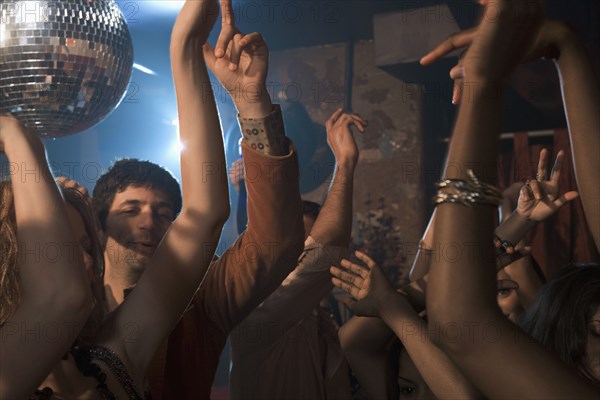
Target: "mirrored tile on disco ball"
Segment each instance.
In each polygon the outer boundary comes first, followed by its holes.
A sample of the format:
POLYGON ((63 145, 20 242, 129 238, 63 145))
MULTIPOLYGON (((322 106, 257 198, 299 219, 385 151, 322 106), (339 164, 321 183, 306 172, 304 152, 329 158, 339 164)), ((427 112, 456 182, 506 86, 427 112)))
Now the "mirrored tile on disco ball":
POLYGON ((133 52, 131 38, 124 17, 113 0, 61 0, 44 3, 47 8, 42 18, 32 21, 23 0, 1 0, 0 5, 0 15, 11 15, 3 20, 3 31, 8 32, 0 50, 0 99, 0 112, 10 112, 42 136, 55 137, 70 135, 84 130, 96 124, 110 113, 124 96, 131 74, 133 62, 133 52))

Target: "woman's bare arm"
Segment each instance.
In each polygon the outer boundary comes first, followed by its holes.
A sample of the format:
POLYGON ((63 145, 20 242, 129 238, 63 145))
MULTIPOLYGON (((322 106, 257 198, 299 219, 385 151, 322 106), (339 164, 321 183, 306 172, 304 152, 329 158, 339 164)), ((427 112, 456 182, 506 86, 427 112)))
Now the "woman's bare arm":
POLYGON ((171 38, 171 60, 179 113, 180 139, 184 147, 181 153, 181 168, 183 205, 182 212, 166 233, 136 286, 123 304, 115 312, 108 329, 120 328, 115 332, 134 329, 137 334, 134 340, 123 341, 123 337, 111 336, 107 339, 111 345, 122 348, 127 361, 133 366, 137 379, 141 379, 156 350, 175 325, 197 289, 213 257, 223 224, 227 218, 229 211, 227 175, 221 129, 202 50, 218 14, 216 1, 190 1, 185 3, 176 21, 171 38))
MULTIPOLYGON (((435 258, 431 266, 427 300, 430 331, 436 330, 437 341, 460 369, 488 398, 596 398, 595 390, 553 355, 537 344, 504 317, 497 306, 495 293, 496 273, 494 266, 495 251, 492 242, 496 211, 493 207, 478 205, 468 207, 445 203, 438 206, 436 230, 434 236, 435 245, 441 248, 455 248, 455 253, 435 258), (456 335, 447 334, 452 327, 456 335)), ((465 80, 471 90, 467 99, 464 92, 449 151, 445 178, 468 179, 467 172, 471 168, 482 182, 496 183, 498 137, 500 132, 503 98, 507 78, 527 50, 537 31, 541 14, 539 6, 531 2, 489 1, 483 18, 464 61, 465 80)))
MULTIPOLYGON (((21 298, 18 309, 0 328, 2 339, 0 343, 0 398, 28 398, 76 339, 91 310, 92 298, 89 284, 86 278, 82 252, 71 230, 64 203, 47 163, 43 145, 38 137, 11 117, 0 116, 0 151, 4 151, 14 168, 11 180, 17 229, 17 265, 13 267, 19 269, 21 298)), ((0 243, 3 252, 7 249, 10 244, 0 243)))

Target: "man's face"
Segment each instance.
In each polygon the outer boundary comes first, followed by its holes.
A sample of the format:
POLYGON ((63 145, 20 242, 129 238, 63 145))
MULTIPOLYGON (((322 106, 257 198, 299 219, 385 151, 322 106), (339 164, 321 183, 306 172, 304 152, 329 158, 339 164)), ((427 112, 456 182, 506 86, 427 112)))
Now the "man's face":
POLYGON ((162 238, 170 226, 174 217, 173 207, 165 193, 158 189, 151 189, 146 187, 128 186, 125 190, 116 194, 108 214, 106 222, 106 229, 104 233, 106 241, 105 253, 112 267, 122 267, 132 269, 136 272, 142 272, 147 262, 153 254, 162 238))

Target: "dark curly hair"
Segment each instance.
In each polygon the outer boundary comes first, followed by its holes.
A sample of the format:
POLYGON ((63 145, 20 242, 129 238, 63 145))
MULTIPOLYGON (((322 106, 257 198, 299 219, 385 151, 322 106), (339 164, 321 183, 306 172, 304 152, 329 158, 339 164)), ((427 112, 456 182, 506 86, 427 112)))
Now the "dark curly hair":
POLYGON ((144 187, 152 189, 159 189, 168 196, 174 212, 175 217, 180 213, 182 206, 182 198, 180 185, 170 172, 158 165, 148 161, 135 159, 122 159, 117 161, 110 167, 108 171, 99 178, 93 190, 93 206, 96 213, 102 230, 106 230, 106 221, 108 213, 116 194, 125 190, 130 186, 139 187, 144 187))

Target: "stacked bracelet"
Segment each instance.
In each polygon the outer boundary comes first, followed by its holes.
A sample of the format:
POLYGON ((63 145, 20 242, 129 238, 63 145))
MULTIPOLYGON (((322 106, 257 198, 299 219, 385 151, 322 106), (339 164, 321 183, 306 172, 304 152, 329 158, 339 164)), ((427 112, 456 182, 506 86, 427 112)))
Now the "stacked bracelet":
POLYGON ((469 180, 455 179, 445 179, 435 183, 439 193, 434 197, 435 206, 445 203, 449 203, 458 204, 470 207, 478 205, 497 207, 500 203, 502 199, 500 191, 494 186, 480 182, 471 169, 468 169, 469 180))

